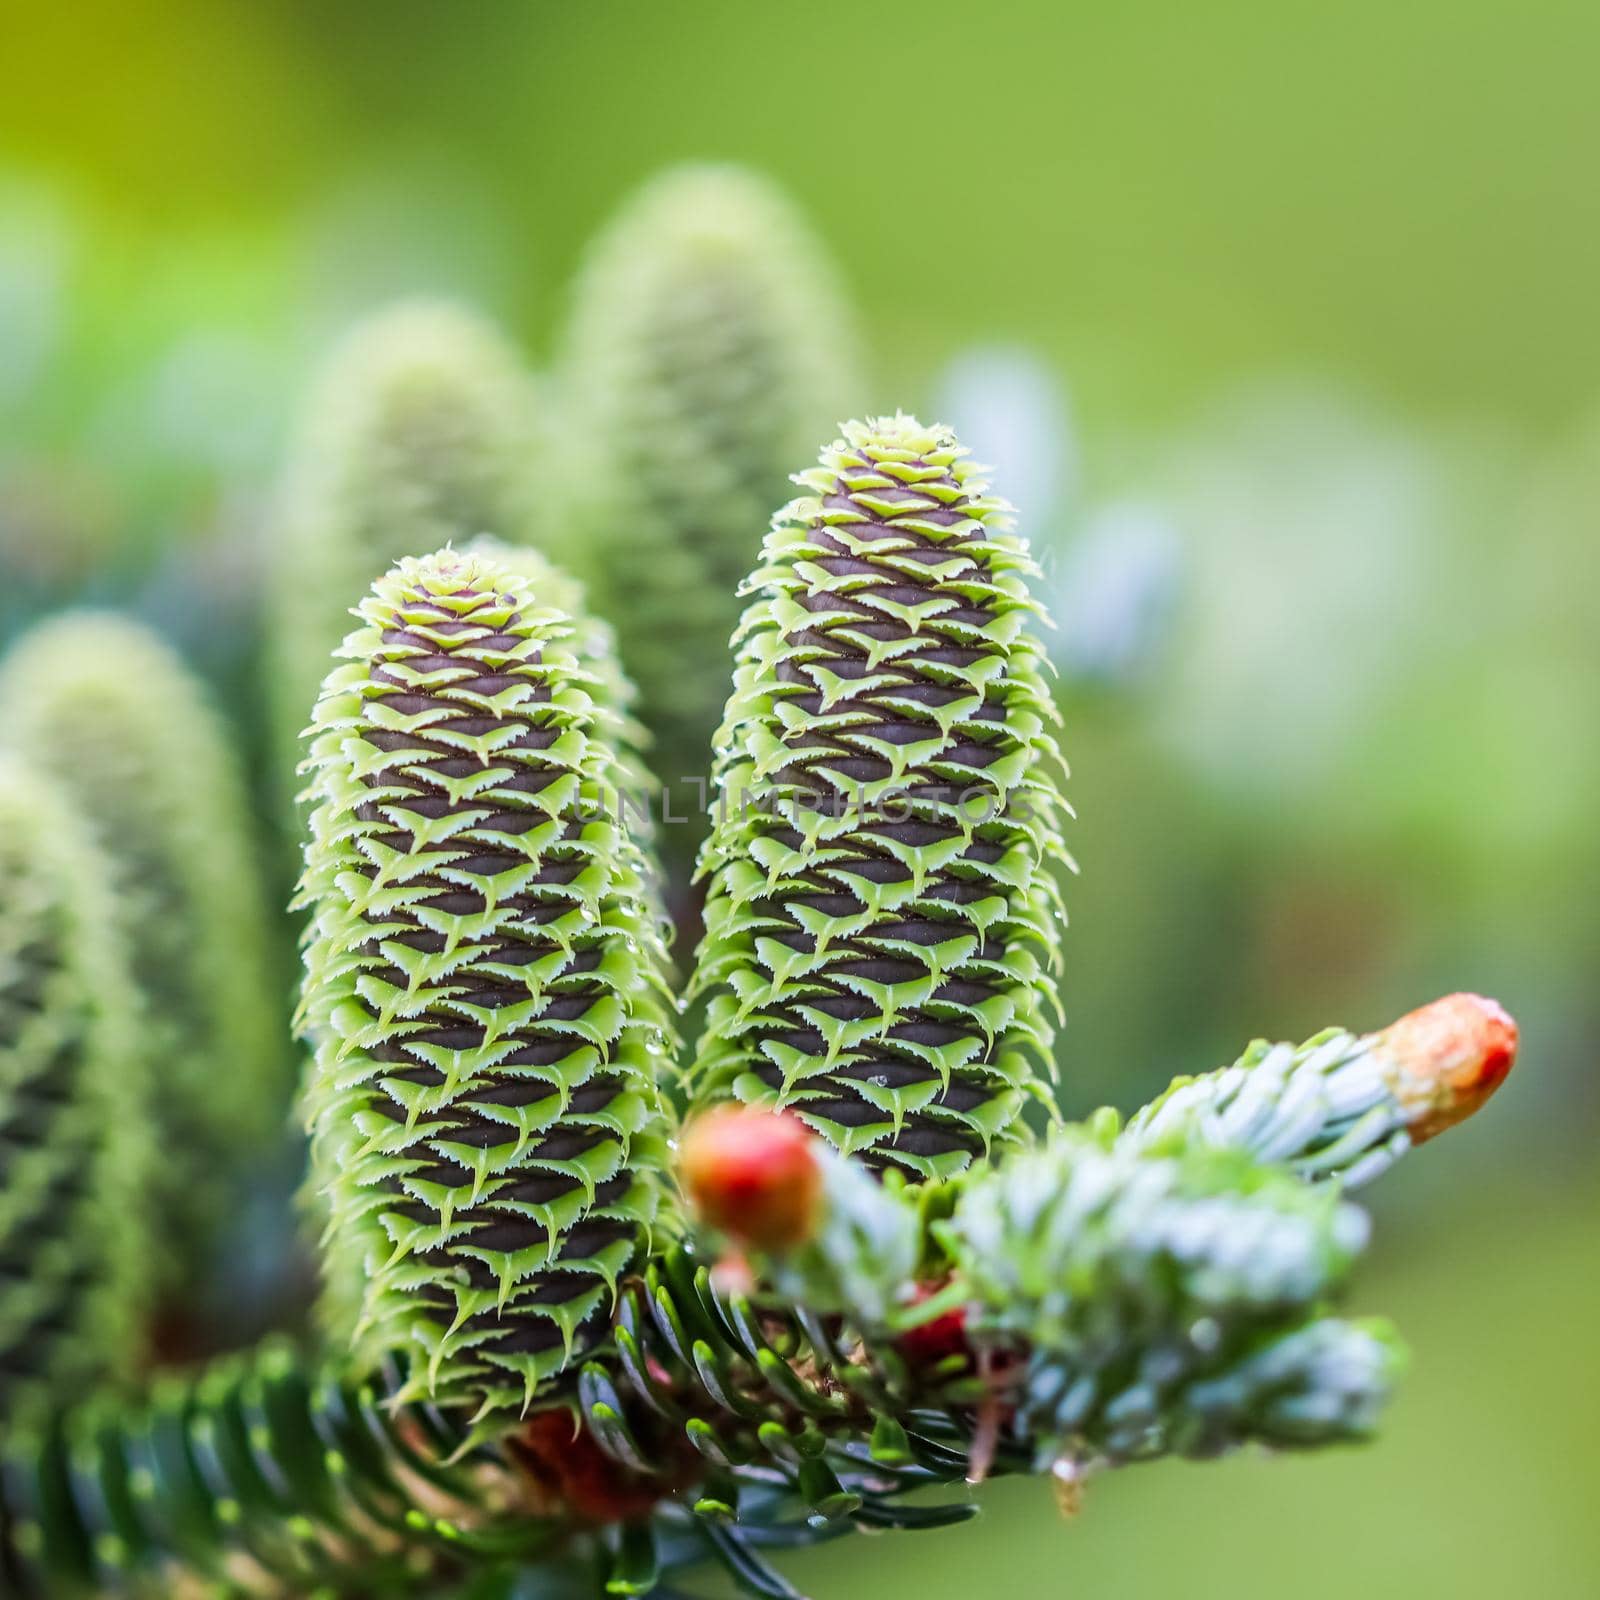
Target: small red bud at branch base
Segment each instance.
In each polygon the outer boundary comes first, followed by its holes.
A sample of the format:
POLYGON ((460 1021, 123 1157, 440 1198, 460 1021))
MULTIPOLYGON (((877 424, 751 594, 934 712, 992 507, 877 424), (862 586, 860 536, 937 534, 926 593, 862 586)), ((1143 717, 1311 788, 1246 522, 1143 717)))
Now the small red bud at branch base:
MULTIPOLYGON (((896 1345, 900 1353, 914 1369, 926 1370, 956 1356, 971 1358, 972 1348, 968 1338, 966 1308, 958 1306, 905 1329, 897 1338, 896 1345)), ((918 1283, 912 1298, 912 1306, 923 1304, 944 1288, 944 1284, 918 1283)))
POLYGON ((813 1135, 794 1116, 748 1107, 722 1106, 696 1119, 684 1135, 679 1166, 688 1198, 703 1222, 743 1246, 764 1251, 788 1251, 812 1239, 820 1221, 822 1208, 822 1169, 815 1152, 813 1135))
POLYGON ((534 1413, 510 1440, 510 1447, 528 1485, 536 1515, 566 1517, 581 1525, 600 1526, 645 1520, 654 1512, 663 1495, 662 1483, 630 1473, 602 1450, 584 1423, 567 1409, 552 1409, 534 1413))

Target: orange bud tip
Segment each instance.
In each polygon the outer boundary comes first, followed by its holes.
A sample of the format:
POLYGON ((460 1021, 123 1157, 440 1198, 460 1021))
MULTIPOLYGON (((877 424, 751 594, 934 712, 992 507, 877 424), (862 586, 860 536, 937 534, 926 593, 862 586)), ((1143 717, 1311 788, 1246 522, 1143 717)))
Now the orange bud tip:
POLYGON ((1519 1033, 1515 1021, 1496 1001, 1472 993, 1456 993, 1407 1014, 1375 1037, 1373 1052, 1388 1068, 1389 1085, 1406 1110, 1413 1142, 1422 1143, 1473 1115, 1492 1095, 1509 1074, 1516 1057, 1519 1033))
POLYGON ((680 1155, 680 1170, 688 1197, 702 1220, 738 1243, 761 1251, 784 1251, 805 1243, 815 1234, 822 1208, 822 1172, 811 1133, 793 1116, 752 1107, 722 1106, 700 1117, 687 1128, 680 1155))

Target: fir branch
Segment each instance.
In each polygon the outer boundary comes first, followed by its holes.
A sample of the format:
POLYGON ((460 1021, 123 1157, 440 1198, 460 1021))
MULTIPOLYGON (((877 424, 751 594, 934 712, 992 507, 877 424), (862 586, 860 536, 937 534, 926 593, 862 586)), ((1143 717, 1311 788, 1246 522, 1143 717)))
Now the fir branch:
MULTIPOLYGON (((881 1372, 907 1361, 925 1380, 952 1379, 939 1394, 947 1443, 965 1450, 979 1477, 994 1464, 1060 1470, 1075 1484, 1088 1469, 1171 1453, 1212 1455, 1250 1441, 1301 1447, 1369 1434, 1400 1366, 1400 1345, 1382 1322, 1342 1323, 1324 1316, 1366 1240, 1366 1218, 1341 1198, 1349 1182, 1370 1178, 1418 1143, 1473 1114, 1505 1079, 1516 1053, 1516 1026, 1494 1002, 1455 994, 1365 1038, 1329 1029, 1299 1047, 1254 1045, 1235 1067, 1177 1084, 1123 1128, 1112 1111, 942 1185, 876 1184, 820 1141, 812 1148, 815 1176, 801 1184, 791 1120, 753 1110, 716 1114, 688 1131, 684 1166, 695 1208, 741 1247, 736 1276, 765 1304, 847 1317, 881 1372), (811 1197, 802 1220, 791 1212, 796 1191, 811 1197)), ((872 1414, 897 1418, 896 1404, 879 1393, 872 1414)))
POLYGON ((125 1593, 146 1600, 207 1594, 301 1600, 339 1595, 427 1593, 481 1565, 540 1554, 559 1542, 560 1531, 508 1497, 517 1481, 468 1449, 463 1425, 419 1405, 398 1413, 384 1403, 400 1376, 392 1366, 367 1384, 313 1365, 291 1346, 273 1340, 249 1355, 221 1358, 194 1376, 164 1375, 136 1403, 117 1405, 99 1398, 52 1420, 20 1446, 14 1438, 4 1447, 6 1593, 31 1600, 125 1593))
MULTIPOLYGON (((750 1109, 720 1113, 710 1134, 691 1132, 684 1158, 692 1199, 748 1251, 742 1284, 716 1272, 714 1250, 667 1244, 624 1281, 608 1340, 545 1392, 533 1414, 475 1434, 466 1408, 395 1399, 416 1389, 402 1364, 379 1361, 365 1381, 274 1347, 185 1383, 166 1381, 136 1407, 86 1406, 2 1455, 11 1570, 22 1595, 171 1594, 197 1578, 259 1596, 427 1591, 474 1575, 495 1586, 520 1562, 582 1575, 609 1594, 662 1594, 682 1570, 715 1559, 752 1595, 794 1595, 763 1553, 848 1530, 944 1526, 976 1508, 907 1504, 909 1491, 989 1473, 1048 1471, 1069 1506, 1091 1470, 1174 1454, 1203 1458, 1250 1443, 1304 1449, 1366 1436, 1396 1377, 1400 1350, 1386 1325, 1328 1316, 1365 1231, 1334 1179, 1308 1184, 1294 1170, 1347 1116, 1335 1095, 1268 1166, 1202 1115, 1185 1115, 1152 1136, 1150 1114, 1121 1129, 1110 1113, 943 1184, 912 1184, 890 1171, 881 1183, 783 1116, 750 1109), (783 1211, 803 1157, 816 1165, 809 1206, 783 1211)), ((1410 1087, 1410 1128, 1428 1127, 1442 1099, 1466 1114, 1508 1070, 1516 1039, 1503 1013, 1474 997, 1450 997, 1375 1036, 1365 1053, 1410 1087)), ((1255 1078, 1256 1126, 1284 1126, 1308 1080, 1255 1063, 1195 1083, 1255 1078)), ((1234 1080, 1218 1102, 1244 1103, 1234 1080)))
POLYGON ((1305 1179, 1337 1176, 1347 1189, 1372 1180, 1413 1147, 1471 1116, 1505 1080, 1515 1056, 1518 1035, 1514 1022, 1495 1001, 1466 993, 1449 996, 1408 1014, 1377 1034, 1359 1037, 1340 1029, 1327 1029, 1298 1046, 1254 1041, 1234 1065, 1198 1078, 1180 1078, 1130 1122, 1127 1137, 1147 1143, 1196 1143, 1242 1150, 1263 1161, 1288 1163, 1305 1179))
MULTIPOLYGON (((726 1107, 695 1119, 683 1139, 682 1168, 701 1226, 739 1246, 762 1279, 781 1283, 784 1295, 827 1313, 880 1305, 910 1309, 909 1320, 885 1310, 867 1321, 891 1332, 920 1325, 925 1315, 917 1282, 944 1279, 953 1268, 951 1216, 969 1219, 997 1206, 1032 1214, 1070 1249, 1077 1234, 1055 1213, 1079 1162, 1098 1151, 1129 1159, 1188 1161, 1202 1177, 1234 1171, 1239 1194, 1249 1193, 1254 1172, 1293 1174, 1306 1194, 1344 1192, 1381 1174, 1418 1144, 1475 1114, 1509 1075, 1519 1045, 1516 1024, 1496 1002, 1473 994, 1454 994, 1432 1002, 1372 1035, 1327 1028, 1298 1046, 1254 1041, 1232 1066, 1198 1077, 1182 1077, 1124 1124, 1116 1111, 1105 1107, 1077 1127, 1056 1130, 1045 1144, 941 1185, 907 1186, 896 1173, 872 1183, 860 1166, 798 1136, 794 1118, 726 1107), (876 1295, 867 1300, 853 1282, 864 1272, 876 1280, 876 1295)), ((991 1218, 987 1243, 971 1252, 978 1274, 1014 1270, 1048 1286, 1061 1274, 994 1253, 998 1233, 991 1218)), ((998 1315, 1010 1316, 1021 1281, 993 1297, 998 1315)))

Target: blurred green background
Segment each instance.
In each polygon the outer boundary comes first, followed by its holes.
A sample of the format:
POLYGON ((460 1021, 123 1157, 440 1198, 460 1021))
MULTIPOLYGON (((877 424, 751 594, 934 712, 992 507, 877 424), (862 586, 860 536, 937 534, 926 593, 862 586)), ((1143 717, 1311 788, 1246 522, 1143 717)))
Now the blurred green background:
POLYGON ((1328 1459, 1149 1469, 1097 1484, 1078 1525, 1061 1525, 1040 1485, 999 1486, 978 1529, 850 1542, 789 1563, 819 1595, 1150 1594, 1588 1596, 1600 1591, 1600 1185, 1592 1157, 1600 1115, 1592 1042, 1600 1033, 1600 192, 1594 181, 1600 10, 1576 3, 1216 4, 840 6, 310 0, 84 0, 0 16, 6 91, 0 115, 0 628, 88 594, 159 616, 215 680, 259 766, 252 599, 284 423, 308 368, 354 314, 406 291, 451 291, 504 320, 543 361, 585 238, 635 185, 664 162, 708 157, 756 164, 790 189, 835 251, 863 311, 873 378, 857 409, 951 407, 1020 501, 1063 617, 1067 738, 1079 814, 1061 1093, 1069 1109, 1137 1101, 1172 1074, 1229 1057, 1253 1033, 1298 1037, 1331 1020, 1365 1029, 1453 987, 1493 992, 1523 1021, 1523 1064, 1490 1113, 1378 1189, 1379 1245, 1360 1298, 1395 1315, 1416 1346, 1416 1369, 1379 1445, 1328 1459), (1031 429, 1006 421, 1033 394, 1031 429))

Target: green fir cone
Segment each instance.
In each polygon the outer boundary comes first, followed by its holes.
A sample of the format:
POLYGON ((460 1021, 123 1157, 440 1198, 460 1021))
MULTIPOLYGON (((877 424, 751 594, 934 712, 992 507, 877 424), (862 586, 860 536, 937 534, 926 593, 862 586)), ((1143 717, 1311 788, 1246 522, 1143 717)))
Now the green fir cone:
POLYGON ((139 1027, 138 997, 129 976, 125 929, 112 912, 111 872, 64 793, 8 756, 0 760, 0 1435, 16 1427, 50 1399, 76 1398, 87 1383, 127 1377, 140 1359, 153 1265, 146 1065, 130 1047, 139 1027))
POLYGON ((159 1088, 151 1109, 162 1151, 158 1197, 177 1273, 208 1251, 226 1207, 230 1175, 277 1150, 287 1105, 289 1052, 283 1047, 261 879, 249 845, 250 809, 243 778, 225 727, 200 684, 162 638, 136 621, 108 613, 63 614, 24 636, 0 670, 0 730, 23 761, 55 778, 89 825, 111 868, 114 911, 143 1005, 135 1036, 159 1088))
MULTIPOLYGON (((787 475, 860 392, 850 322, 836 275, 801 215, 762 178, 737 168, 694 166, 652 180, 595 241, 578 285, 562 367, 572 406, 572 450, 585 465, 575 478, 584 568, 598 606, 619 628, 625 664, 642 691, 642 717, 656 737, 658 774, 671 786, 676 812, 693 814, 699 801, 685 780, 704 779, 726 687, 725 649, 740 614, 736 586, 755 560, 760 531, 787 492, 787 475)), ((699 833, 680 827, 691 847, 699 833)))
POLYGON ((311 758, 313 813, 300 903, 313 907, 302 1014, 317 1060, 304 1100, 315 1172, 328 1176, 329 1258, 340 1271, 357 1261, 365 1296, 355 1338, 363 1365, 402 1351, 413 1363, 407 1392, 495 1410, 522 1406, 601 1332, 615 1291, 657 1209, 668 1119, 660 1088, 673 1044, 664 945, 643 850, 617 813, 619 715, 575 650, 586 630, 490 554, 448 551, 402 562, 375 586, 316 707, 311 758))
POLYGON ((1069 863, 1061 842, 1060 754, 1027 582, 1035 568, 1007 513, 949 431, 902 416, 853 424, 798 481, 805 493, 778 512, 748 590, 756 595, 740 627, 734 691, 718 736, 718 811, 700 868, 711 879, 695 989, 711 997, 694 1071, 698 1105, 730 1099, 791 1108, 843 1151, 923 1177, 953 1174, 998 1142, 1020 1138, 1018 1115, 1028 1095, 1050 1102, 1039 1068, 1050 1064, 1062 911, 1056 866, 1069 863))
POLYGON ((515 545, 530 542, 544 523, 537 477, 542 455, 534 394, 516 352, 492 326, 446 302, 403 302, 360 323, 332 353, 305 408, 283 492, 268 575, 270 689, 281 771, 291 773, 299 759, 300 737, 334 652, 350 627, 350 604, 397 560, 488 533, 515 545))
MULTIPOLYGON (((649 914, 665 929, 664 887, 654 854, 651 802, 653 783, 643 752, 649 736, 631 713, 637 694, 619 665, 611 625, 590 613, 582 584, 531 547, 510 545, 488 536, 472 541, 466 552, 495 562, 528 584, 542 606, 565 614, 572 633, 566 642, 587 676, 587 689, 605 719, 614 766, 612 779, 616 792, 615 816, 631 831, 646 873, 644 886, 649 914)), ((365 1243, 346 1229, 323 1243, 322 1287, 317 1314, 325 1332, 337 1343, 348 1339, 360 1322, 365 1281, 365 1243), (336 1260, 328 1252, 336 1244, 348 1253, 336 1260)), ((326 1203, 334 1175, 313 1164, 302 1197, 312 1218, 325 1230, 327 1219, 326 1203)), ((314 1147, 314 1158, 332 1157, 337 1150, 331 1141, 314 1147)))

